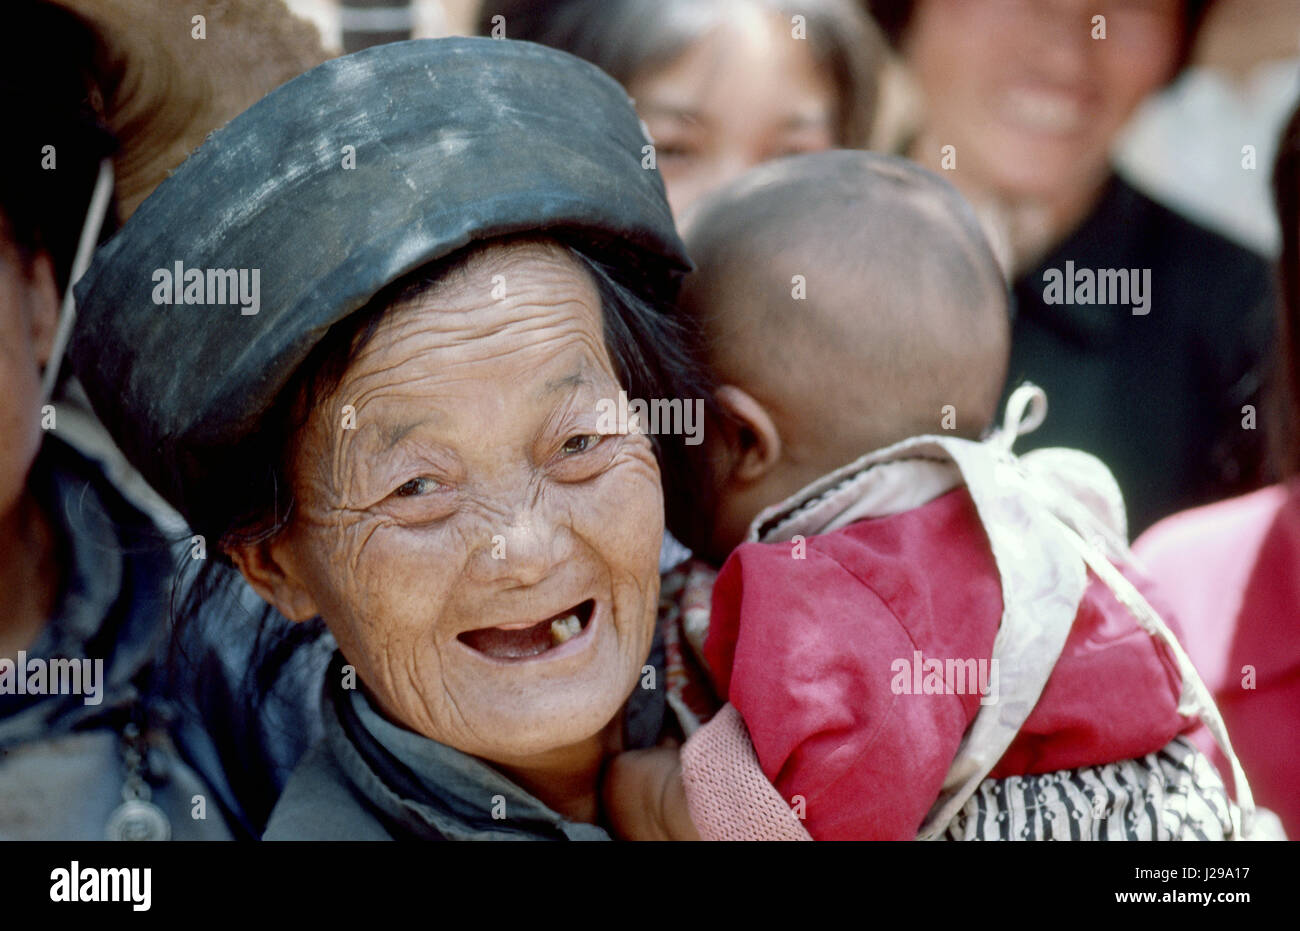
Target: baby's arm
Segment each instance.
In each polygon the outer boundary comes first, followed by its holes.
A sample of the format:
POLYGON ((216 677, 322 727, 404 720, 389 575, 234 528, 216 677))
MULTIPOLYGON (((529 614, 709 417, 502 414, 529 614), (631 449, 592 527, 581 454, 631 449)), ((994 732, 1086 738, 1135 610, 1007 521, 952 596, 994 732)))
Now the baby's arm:
POLYGON ((679 750, 675 746, 623 753, 611 760, 603 787, 607 816, 616 834, 626 839, 785 840, 811 840, 805 827, 763 772, 739 712, 728 703, 679 750))
POLYGON ((603 797, 606 815, 615 835, 624 840, 699 840, 700 836, 690 818, 682 775, 680 749, 676 746, 665 745, 648 749, 624 752, 614 757, 608 765, 603 787, 603 797))

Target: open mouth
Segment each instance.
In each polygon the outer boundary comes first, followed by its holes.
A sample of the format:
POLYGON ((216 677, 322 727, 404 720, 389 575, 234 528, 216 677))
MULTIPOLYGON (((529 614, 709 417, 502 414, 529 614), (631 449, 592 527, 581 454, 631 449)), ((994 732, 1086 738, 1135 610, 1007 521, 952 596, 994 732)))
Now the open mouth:
POLYGON ((540 655, 581 635, 588 628, 594 609, 594 601, 590 599, 543 620, 481 628, 461 633, 457 638, 470 648, 496 659, 526 659, 540 655))

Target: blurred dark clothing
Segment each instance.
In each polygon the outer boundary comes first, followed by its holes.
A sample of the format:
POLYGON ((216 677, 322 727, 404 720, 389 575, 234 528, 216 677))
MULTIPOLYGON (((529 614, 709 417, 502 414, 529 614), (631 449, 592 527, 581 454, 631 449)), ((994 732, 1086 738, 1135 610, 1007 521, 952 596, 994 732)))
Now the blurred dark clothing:
POLYGON ((319 695, 326 667, 337 645, 320 620, 294 625, 271 609, 229 567, 219 566, 196 615, 181 621, 169 668, 168 692, 176 697, 179 710, 178 738, 219 797, 237 835, 243 839, 260 839, 275 802, 301 757, 322 735, 319 695))
POLYGON ((166 642, 170 587, 175 565, 173 551, 150 519, 122 498, 95 462, 48 432, 30 476, 31 488, 55 528, 62 581, 54 616, 26 652, 27 659, 102 660, 101 694, 71 694, 0 694, 0 839, 104 841, 112 815, 123 803, 128 774, 126 733, 133 724, 142 737, 129 743, 143 758, 136 771, 147 787, 148 801, 165 815, 172 839, 228 839, 231 835, 215 797, 175 743, 176 708, 161 688, 160 661, 166 642))
POLYGON ((1019 441, 1024 450, 1047 446, 1077 447, 1099 456, 1115 474, 1125 498, 1131 538, 1167 514, 1261 487, 1265 482, 1263 430, 1266 426, 1260 395, 1273 336, 1275 292, 1270 264, 1262 257, 1172 212, 1114 175, 1092 215, 1032 271, 1013 283, 1017 311, 1006 393, 1027 379, 1046 390, 1050 408, 1044 425, 1019 441), (1046 304, 1044 275, 1050 268, 1065 272, 1067 260, 1077 269, 1150 269, 1149 313, 1135 316, 1129 304, 1046 304), (1255 429, 1243 427, 1245 405, 1253 405, 1255 429))

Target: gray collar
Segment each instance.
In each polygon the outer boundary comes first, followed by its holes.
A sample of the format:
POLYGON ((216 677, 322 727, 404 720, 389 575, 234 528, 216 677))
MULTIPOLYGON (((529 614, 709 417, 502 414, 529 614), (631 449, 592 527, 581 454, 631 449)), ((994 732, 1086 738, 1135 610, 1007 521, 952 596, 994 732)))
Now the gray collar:
MULTIPOLYGON (((392 724, 376 712, 360 689, 353 689, 345 696, 359 724, 392 758, 387 760, 362 759, 362 751, 353 740, 341 749, 333 739, 330 743, 345 771, 367 791, 368 799, 397 822, 394 826, 425 837, 434 832, 447 840, 562 838, 573 840, 609 840, 608 834, 598 826, 568 820, 484 762, 465 753, 392 724), (418 792, 395 790, 391 783, 394 763, 418 784, 418 792), (358 772, 358 764, 365 765, 365 772, 358 772)), ((331 738, 341 733, 330 726, 331 738)))
MULTIPOLYGON (((484 761, 395 725, 379 714, 360 689, 342 689, 342 654, 336 654, 325 677, 323 708, 326 747, 355 790, 379 816, 389 834, 402 838, 462 840, 528 839, 610 840, 603 827, 566 819, 484 761)), ((666 704, 662 689, 636 688, 629 700, 624 718, 625 742, 630 749, 653 746, 662 734, 666 704)), ((664 683, 664 662, 662 629, 658 630, 647 663, 656 668, 655 682, 664 683)))

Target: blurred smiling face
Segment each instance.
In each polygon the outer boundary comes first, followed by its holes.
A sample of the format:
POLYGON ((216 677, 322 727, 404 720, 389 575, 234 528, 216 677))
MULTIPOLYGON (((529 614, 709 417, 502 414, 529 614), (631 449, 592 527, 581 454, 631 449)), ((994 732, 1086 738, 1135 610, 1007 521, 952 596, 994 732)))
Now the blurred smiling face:
POLYGON ((284 574, 270 599, 293 620, 321 614, 384 715, 419 734, 492 761, 508 763, 583 741, 613 720, 636 683, 652 642, 664 511, 659 471, 647 436, 597 434, 597 400, 616 397, 620 386, 604 345, 599 297, 587 272, 557 246, 527 243, 489 246, 418 298, 389 310, 332 395, 315 406, 301 435, 293 466, 298 507, 292 525, 269 545, 284 574), (355 429, 344 429, 346 404, 355 408, 355 429), (505 296, 492 293, 504 281, 505 296))
POLYGON ((765 161, 791 154, 823 150, 836 144, 836 91, 830 79, 820 72, 806 41, 794 39, 787 19, 749 4, 731 5, 715 27, 668 64, 629 81, 628 90, 656 145, 656 158, 674 215, 680 217, 695 199, 765 161))
POLYGON ((957 184, 966 179, 1003 196, 1052 199, 1098 183, 1107 175, 1111 142, 1139 103, 1169 78, 1176 64, 1183 31, 1183 0, 918 0, 903 48, 926 97, 927 123, 922 161, 938 160, 937 146, 955 145, 958 159, 957 184), (1093 38, 1093 17, 1105 16, 1105 38, 1093 38))

